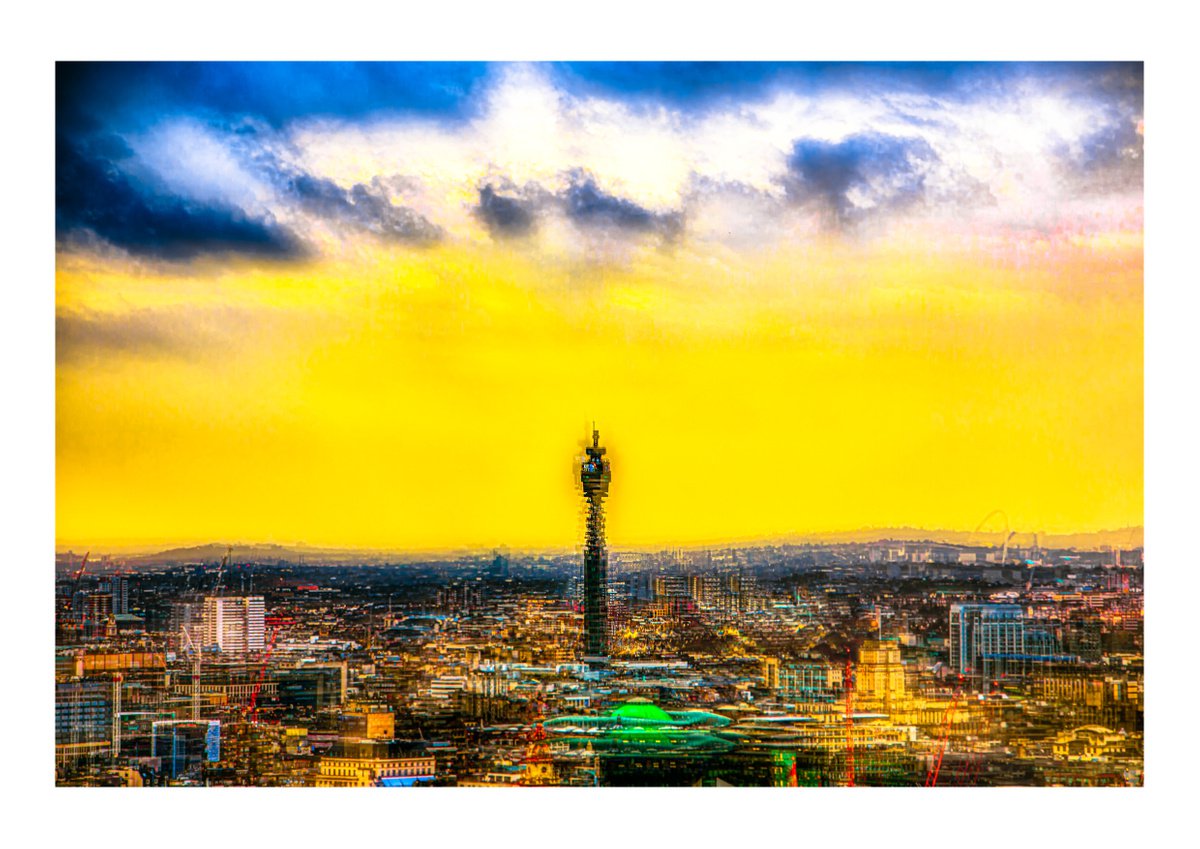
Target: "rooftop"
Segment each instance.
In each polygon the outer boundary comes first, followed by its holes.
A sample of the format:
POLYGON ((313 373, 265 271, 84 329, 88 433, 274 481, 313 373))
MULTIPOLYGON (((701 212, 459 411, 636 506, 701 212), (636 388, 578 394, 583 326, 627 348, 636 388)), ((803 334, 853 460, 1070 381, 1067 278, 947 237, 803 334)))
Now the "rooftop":
POLYGON ((654 722, 671 722, 672 718, 668 713, 644 698, 634 698, 612 711, 612 716, 624 719, 647 720, 654 722))

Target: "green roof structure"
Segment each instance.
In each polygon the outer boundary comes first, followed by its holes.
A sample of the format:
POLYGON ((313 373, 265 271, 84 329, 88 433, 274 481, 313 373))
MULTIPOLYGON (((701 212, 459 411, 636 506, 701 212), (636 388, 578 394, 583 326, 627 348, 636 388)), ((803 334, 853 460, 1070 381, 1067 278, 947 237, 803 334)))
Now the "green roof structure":
POLYGON ((587 745, 607 754, 662 752, 723 751, 732 747, 732 742, 713 735, 712 731, 730 724, 730 720, 723 716, 698 710, 666 711, 646 699, 633 698, 613 709, 609 714, 600 716, 591 715, 559 716, 544 722, 545 729, 576 745, 587 745))
POLYGON ((648 700, 640 698, 636 698, 628 701, 611 712, 611 716, 623 719, 649 721, 653 723, 673 723, 672 716, 648 700))

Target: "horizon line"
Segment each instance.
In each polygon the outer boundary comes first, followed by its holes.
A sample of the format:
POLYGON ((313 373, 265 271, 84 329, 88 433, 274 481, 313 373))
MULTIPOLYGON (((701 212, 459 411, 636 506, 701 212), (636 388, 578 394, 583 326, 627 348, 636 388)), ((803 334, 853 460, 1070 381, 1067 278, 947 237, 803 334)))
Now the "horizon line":
MULTIPOLYGON (((55 541, 55 555, 95 550, 98 554, 152 554, 177 549, 198 548, 207 546, 270 547, 319 551, 360 552, 366 554, 441 555, 501 551, 532 553, 561 553, 583 547, 581 542, 531 545, 471 542, 458 545, 411 546, 393 545, 372 545, 297 541, 196 539, 191 540, 175 538, 164 540, 128 541, 114 540, 85 543, 75 540, 67 542, 55 541)), ((1001 530, 974 530, 896 525, 820 531, 791 532, 758 536, 683 542, 650 541, 607 544, 610 551, 675 550, 821 543, 838 544, 835 538, 856 535, 885 534, 874 539, 846 541, 861 544, 888 541, 888 533, 927 534, 932 536, 905 541, 958 545, 971 544, 937 539, 937 535, 976 537, 1000 537, 1006 532, 1001 530)), ((1144 523, 1118 527, 1060 532, 1016 531, 1017 547, 1027 546, 1035 534, 1040 540, 1057 537, 1098 536, 1109 534, 1144 534, 1144 523)), ((1131 541, 1127 548, 1141 548, 1145 541, 1136 544, 1131 541)))

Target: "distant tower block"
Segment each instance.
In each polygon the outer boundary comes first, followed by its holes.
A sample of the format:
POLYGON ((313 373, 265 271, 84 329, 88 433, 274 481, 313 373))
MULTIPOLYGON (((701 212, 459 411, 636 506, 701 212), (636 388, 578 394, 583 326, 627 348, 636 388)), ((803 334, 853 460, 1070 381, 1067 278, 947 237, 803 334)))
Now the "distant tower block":
POLYGON ((607 495, 611 474, 609 462, 604 459, 605 449, 600 447, 598 430, 593 429, 593 446, 586 449, 586 457, 581 467, 581 482, 588 509, 584 563, 584 592, 585 662, 603 664, 608 657, 607 566, 603 501, 607 495))

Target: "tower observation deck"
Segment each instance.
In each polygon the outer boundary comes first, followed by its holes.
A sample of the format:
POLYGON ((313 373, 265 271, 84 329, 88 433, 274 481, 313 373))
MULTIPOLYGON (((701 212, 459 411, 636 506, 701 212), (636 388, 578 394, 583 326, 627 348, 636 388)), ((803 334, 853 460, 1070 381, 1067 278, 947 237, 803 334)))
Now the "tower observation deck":
POLYGON ((587 663, 603 664, 608 658, 607 563, 603 501, 607 496, 611 474, 610 465, 604 457, 605 449, 600 447, 598 430, 593 429, 593 445, 587 448, 580 472, 581 483, 587 506, 586 544, 584 556, 584 624, 585 636, 584 659, 587 663))

